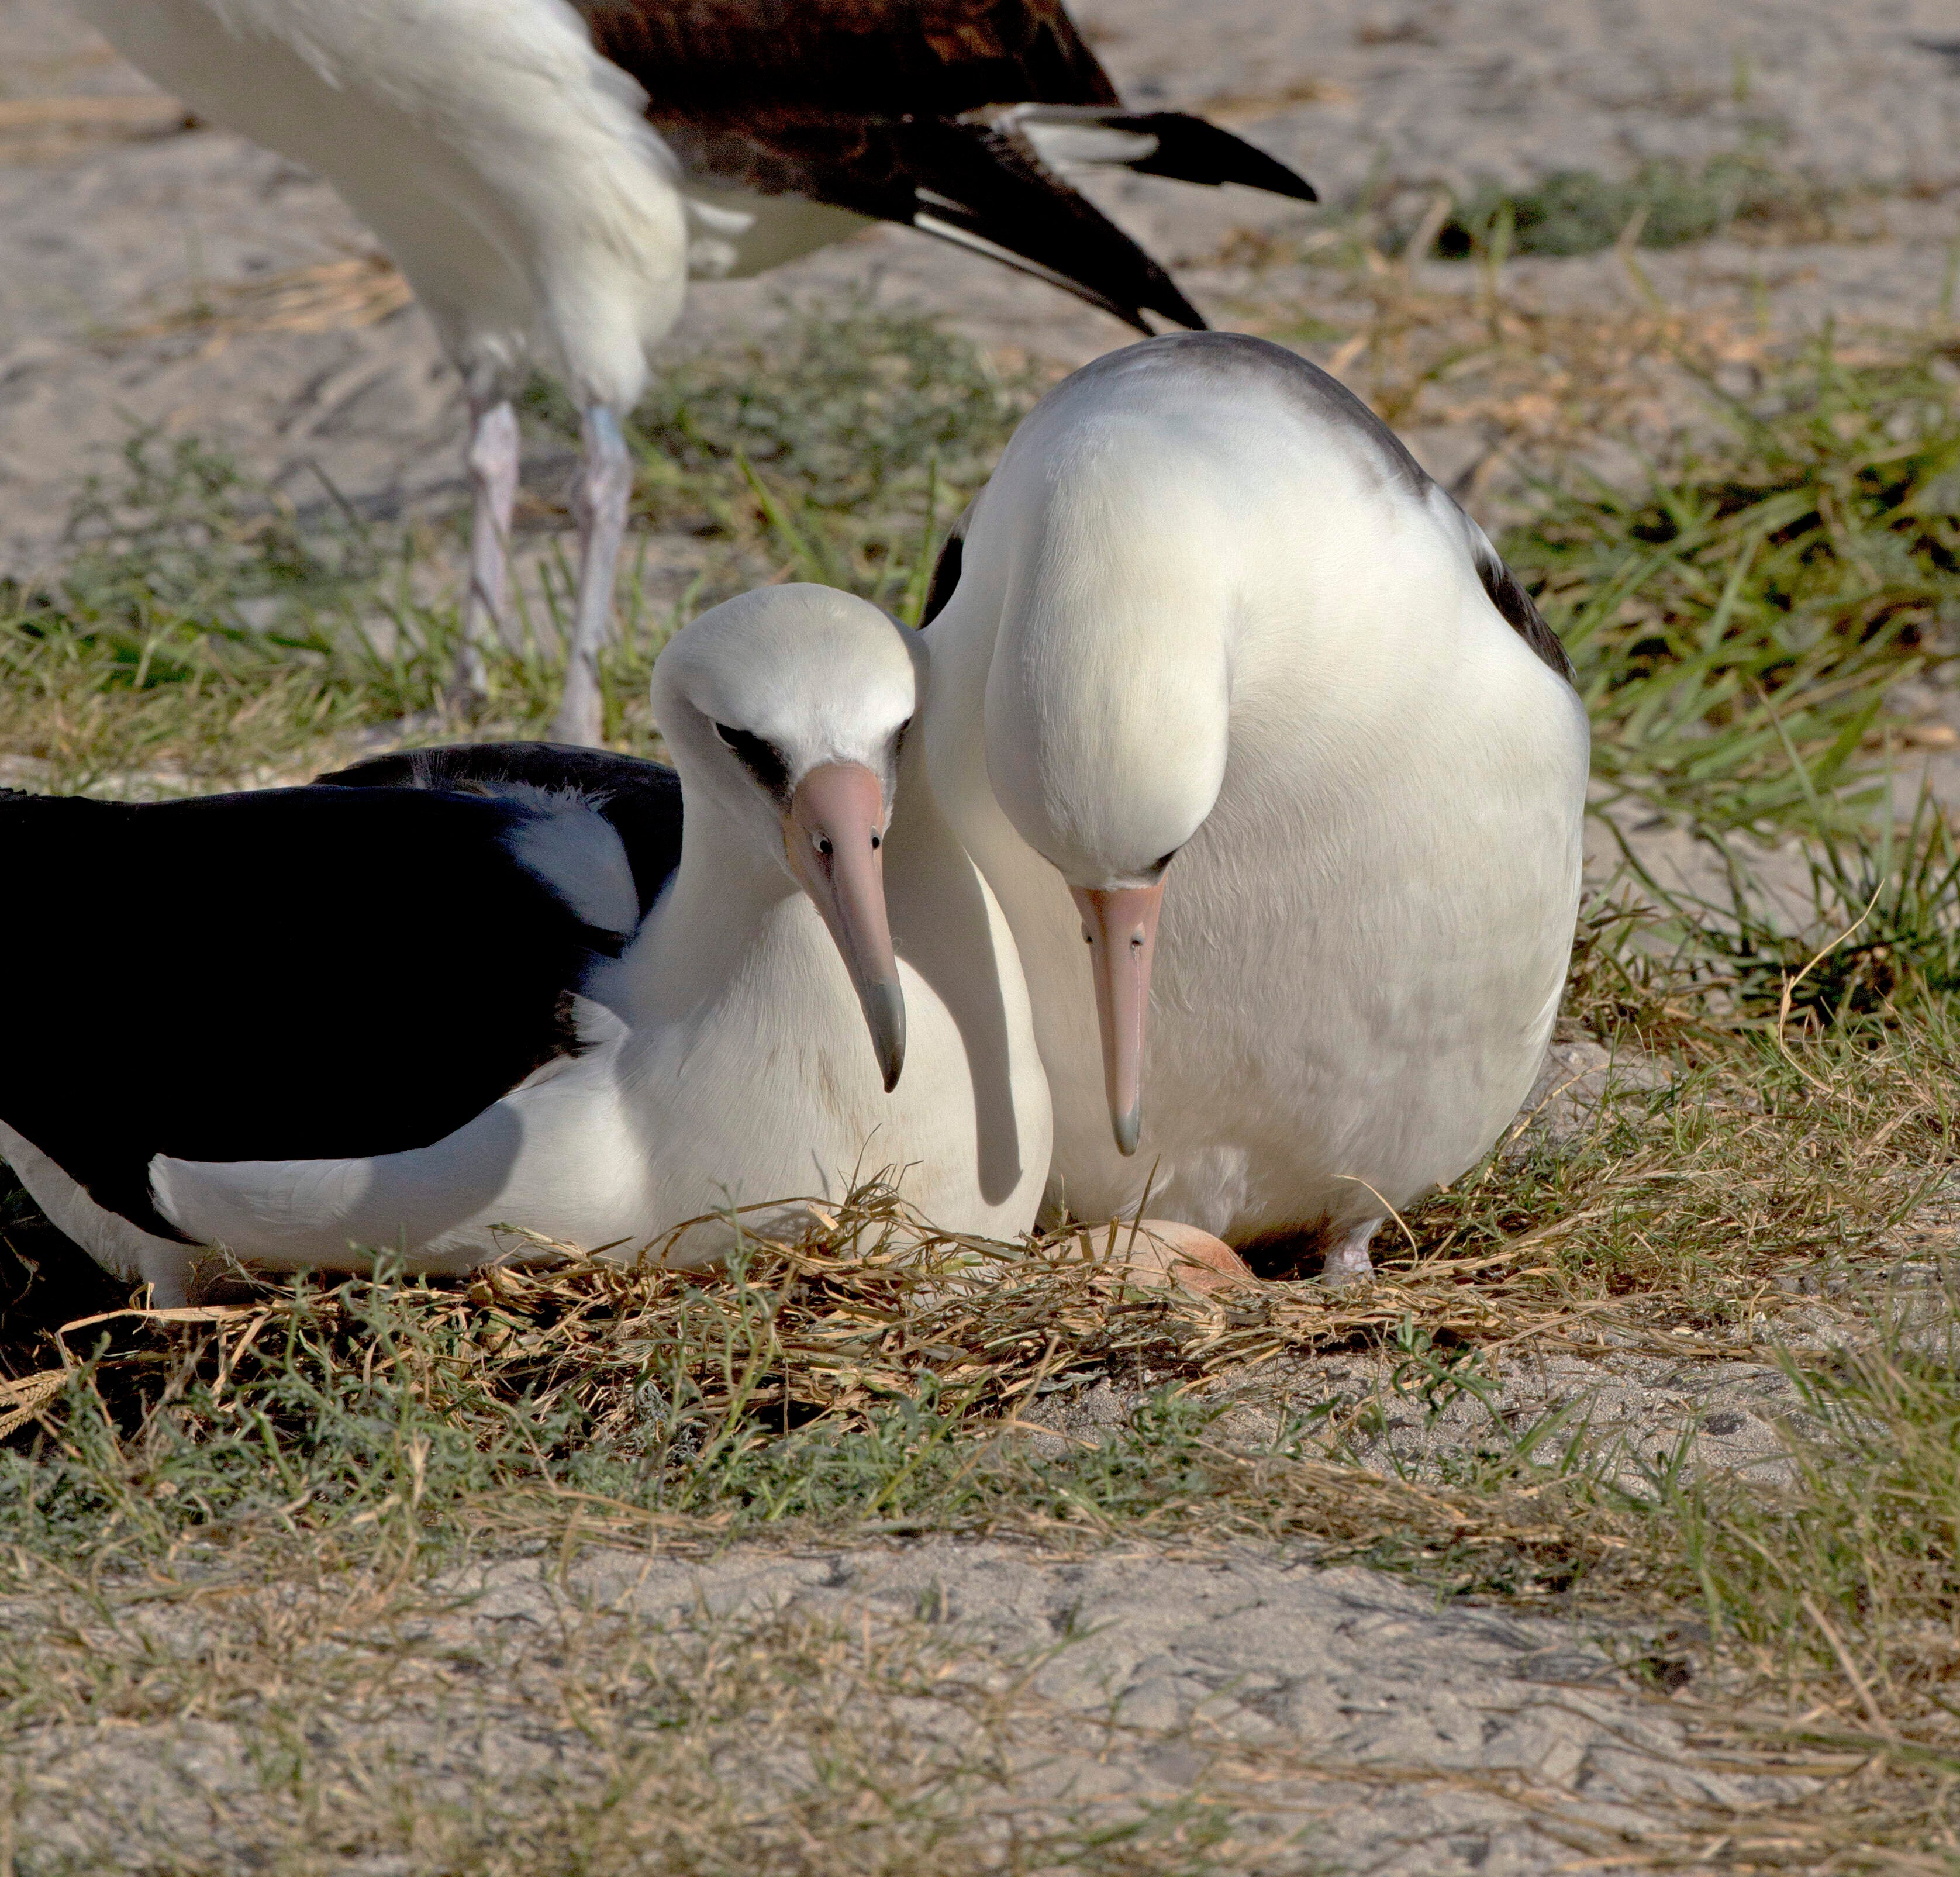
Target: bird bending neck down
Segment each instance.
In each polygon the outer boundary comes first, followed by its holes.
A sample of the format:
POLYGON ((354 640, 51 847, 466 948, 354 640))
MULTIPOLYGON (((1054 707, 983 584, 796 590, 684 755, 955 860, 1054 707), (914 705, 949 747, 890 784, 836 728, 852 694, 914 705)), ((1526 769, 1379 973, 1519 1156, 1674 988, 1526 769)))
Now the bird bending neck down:
POLYGON ((1481 532, 1367 409, 1324 372, 1275 345, 1235 335, 1160 338, 1105 357, 1052 390, 1018 431, 935 581, 927 746, 938 796, 1007 911, 1027 972, 1055 1105, 1055 1202, 1090 1220, 1128 1215, 1142 1202, 1245 1246, 1283 1239, 1326 1249, 1329 1275, 1365 1274, 1370 1235, 1387 1213, 1460 1173, 1490 1147, 1531 1086, 1558 1006, 1577 909, 1589 729, 1562 649, 1481 532))

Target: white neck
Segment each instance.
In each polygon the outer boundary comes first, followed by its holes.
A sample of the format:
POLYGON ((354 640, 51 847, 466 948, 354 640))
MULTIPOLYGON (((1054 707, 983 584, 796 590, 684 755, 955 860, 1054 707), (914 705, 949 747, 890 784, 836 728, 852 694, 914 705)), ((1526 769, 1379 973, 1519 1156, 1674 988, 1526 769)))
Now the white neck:
POLYGON ((665 1020, 709 1001, 739 972, 755 939, 783 924, 782 915, 801 902, 813 944, 831 943, 816 915, 783 866, 760 848, 756 831, 682 768, 685 806, 681 857, 674 876, 617 967, 623 1016, 635 1023, 665 1020))

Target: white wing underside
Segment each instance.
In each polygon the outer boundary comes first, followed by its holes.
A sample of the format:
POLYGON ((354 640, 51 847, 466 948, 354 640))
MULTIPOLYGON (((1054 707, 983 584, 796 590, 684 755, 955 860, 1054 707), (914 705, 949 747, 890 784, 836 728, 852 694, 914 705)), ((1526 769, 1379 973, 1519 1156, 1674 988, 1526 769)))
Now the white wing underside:
POLYGON ((500 1226, 533 1226, 573 1242, 595 1245, 616 1235, 617 1221, 639 1211, 630 1174, 641 1160, 622 1134, 609 1059, 625 1027, 603 1007, 580 997, 574 1006, 587 1054, 555 1060, 462 1128, 428 1147, 371 1157, 210 1163, 156 1156, 149 1166, 153 1202, 164 1217, 202 1242, 224 1246, 246 1260, 274 1268, 362 1267, 370 1251, 403 1255, 416 1271, 463 1271, 510 1246, 500 1226))

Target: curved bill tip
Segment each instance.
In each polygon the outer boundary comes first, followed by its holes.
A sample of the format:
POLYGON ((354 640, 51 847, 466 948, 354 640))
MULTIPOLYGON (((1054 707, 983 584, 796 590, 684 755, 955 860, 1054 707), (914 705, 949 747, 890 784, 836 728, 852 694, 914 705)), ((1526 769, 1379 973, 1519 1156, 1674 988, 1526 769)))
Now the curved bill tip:
POLYGON ((1083 936, 1090 947, 1104 1061, 1106 1093, 1115 1145, 1125 1157, 1137 1153, 1141 1137, 1143 1071, 1150 973, 1164 884, 1161 879, 1148 886, 1071 889, 1082 918, 1083 936))
POLYGON ((896 978, 862 982, 858 986, 861 1005, 871 1036, 885 1090, 889 1094, 896 1087, 903 1068, 906 1039, 906 1019, 901 988, 896 978))

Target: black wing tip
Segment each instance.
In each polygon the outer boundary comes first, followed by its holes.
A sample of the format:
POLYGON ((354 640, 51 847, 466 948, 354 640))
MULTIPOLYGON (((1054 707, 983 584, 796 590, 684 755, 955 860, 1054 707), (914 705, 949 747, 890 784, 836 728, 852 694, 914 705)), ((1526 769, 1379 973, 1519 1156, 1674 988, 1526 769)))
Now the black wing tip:
POLYGON ((1152 154, 1127 164, 1132 170, 1214 187, 1230 183, 1306 203, 1321 199, 1311 182, 1268 153, 1201 116, 1180 111, 1144 113, 1111 113, 1103 119, 1112 126, 1153 136, 1159 146, 1152 154))
POLYGON ((1211 331, 1208 323, 1177 286, 1166 277, 1164 287, 1155 297, 1144 303, 1143 310, 1155 313, 1185 330, 1195 332, 1211 331))
POLYGON ((978 253, 998 262, 1055 286, 1112 317, 1147 339, 1158 335, 1144 316, 1147 312, 1192 331, 1209 330, 1208 323, 1161 266, 1064 182, 1042 170, 1039 186, 1055 204, 1067 203, 1093 218, 1095 229, 1116 270, 1131 273, 1130 282, 1099 283, 1087 269, 1078 274, 1048 262, 1014 242, 998 219, 941 199, 915 206, 910 224, 919 231, 978 253))

